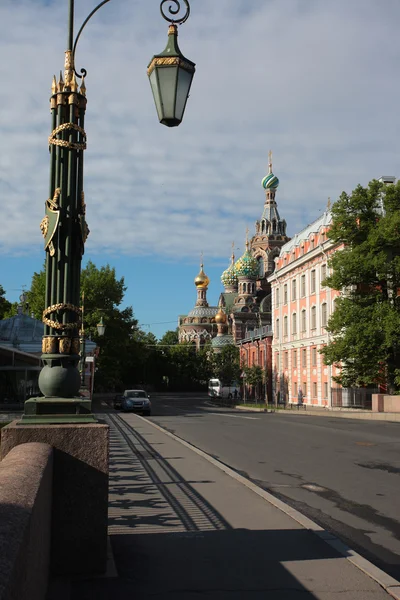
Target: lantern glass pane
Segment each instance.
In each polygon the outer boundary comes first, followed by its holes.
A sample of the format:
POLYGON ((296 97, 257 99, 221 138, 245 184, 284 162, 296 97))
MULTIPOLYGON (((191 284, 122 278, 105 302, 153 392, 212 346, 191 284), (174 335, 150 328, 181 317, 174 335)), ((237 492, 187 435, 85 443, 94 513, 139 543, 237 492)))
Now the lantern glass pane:
POLYGON ((189 73, 187 70, 180 68, 177 88, 177 92, 175 112, 175 117, 180 121, 182 121, 185 108, 193 76, 193 73, 189 73))
POLYGON ((175 113, 176 89, 178 73, 178 67, 174 66, 172 67, 160 67, 156 68, 158 72, 159 87, 162 106, 163 117, 167 119, 175 119, 175 113))
POLYGON ((160 96, 160 92, 158 82, 157 73, 157 69, 153 69, 153 70, 149 77, 154 99, 159 120, 161 121, 163 117, 162 108, 162 104, 160 96))

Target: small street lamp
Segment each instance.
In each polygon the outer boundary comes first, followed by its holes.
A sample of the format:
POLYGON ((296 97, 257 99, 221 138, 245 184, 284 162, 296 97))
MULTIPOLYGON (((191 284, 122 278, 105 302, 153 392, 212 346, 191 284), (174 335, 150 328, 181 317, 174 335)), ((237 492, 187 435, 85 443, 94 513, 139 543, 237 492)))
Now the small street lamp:
MULTIPOLYGON (((78 397, 81 381, 78 365, 82 353, 84 359, 80 330, 82 318, 80 305, 80 284, 81 262, 89 230, 86 220, 86 208, 84 190, 84 154, 87 139, 84 124, 87 101, 85 80, 87 73, 84 68, 78 73, 75 68, 75 54, 78 41, 85 26, 92 16, 110 0, 103 0, 89 15, 83 23, 74 41, 74 0, 69 0, 69 19, 64 71, 57 81, 54 75, 50 100, 51 120, 51 133, 49 137, 50 165, 49 196, 45 203, 45 215, 40 224, 46 253, 45 270, 46 276, 45 309, 43 313, 44 333, 42 344, 42 358, 44 366, 39 376, 38 384, 43 397, 33 398, 26 401, 22 424, 39 423, 96 423, 89 400, 78 397)), ((177 16, 181 9, 180 0, 162 0, 160 7, 162 16, 171 23, 165 52, 154 56, 149 66, 150 81, 160 122, 170 127, 178 125, 182 119, 194 72, 196 66, 181 54, 177 42, 177 25, 186 21, 190 13, 189 0, 183 0, 187 10, 182 18, 176 20, 164 14, 164 4, 169 2, 168 15, 177 16)), ((100 323, 100 327, 104 333, 104 324, 100 323)))
POLYGON ((97 327, 97 331, 99 336, 101 337, 104 336, 105 332, 106 326, 103 321, 103 317, 101 317, 99 322, 96 327, 97 327))
MULTIPOLYGON (((175 20, 166 16, 163 11, 163 5, 168 0, 163 0, 160 7, 163 18, 171 23, 168 32, 168 40, 165 50, 161 53, 154 56, 148 66, 148 74, 160 123, 170 127, 175 127, 181 123, 195 70, 195 63, 184 57, 179 48, 177 39, 178 35, 177 24, 182 24, 188 19, 190 12, 190 7, 187 0, 183 0, 186 6, 186 14, 180 19, 175 20)), ((168 11, 174 15, 179 11, 179 2, 175 2, 178 7, 175 11, 171 6, 168 11)))

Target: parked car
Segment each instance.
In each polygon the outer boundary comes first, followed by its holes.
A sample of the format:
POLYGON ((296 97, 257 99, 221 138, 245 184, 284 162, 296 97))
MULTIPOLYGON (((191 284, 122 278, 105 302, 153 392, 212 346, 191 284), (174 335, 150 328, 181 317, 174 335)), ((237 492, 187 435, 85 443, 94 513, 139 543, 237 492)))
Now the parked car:
POLYGON ((150 417, 151 413, 151 407, 150 396, 143 390, 125 390, 124 394, 123 394, 121 403, 121 407, 124 412, 139 412, 150 417))

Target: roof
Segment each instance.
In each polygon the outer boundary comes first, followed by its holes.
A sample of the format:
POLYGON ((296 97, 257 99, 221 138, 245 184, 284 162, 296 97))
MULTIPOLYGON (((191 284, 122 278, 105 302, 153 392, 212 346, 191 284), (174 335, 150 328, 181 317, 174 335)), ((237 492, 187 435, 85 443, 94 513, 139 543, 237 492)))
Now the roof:
POLYGON ((302 241, 306 241, 312 233, 318 233, 322 227, 326 227, 330 225, 332 220, 332 216, 331 212, 327 210, 319 217, 313 222, 296 234, 295 234, 293 238, 284 244, 281 248, 280 254, 281 256, 287 252, 289 252, 295 247, 299 245, 302 241))

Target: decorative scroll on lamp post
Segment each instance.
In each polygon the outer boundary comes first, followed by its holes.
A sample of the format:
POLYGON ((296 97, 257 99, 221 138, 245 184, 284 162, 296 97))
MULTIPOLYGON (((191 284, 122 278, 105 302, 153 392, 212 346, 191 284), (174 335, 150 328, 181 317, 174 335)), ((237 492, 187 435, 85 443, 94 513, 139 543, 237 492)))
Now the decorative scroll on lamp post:
MULTIPOLYGON (((87 73, 84 68, 78 73, 75 68, 75 54, 78 41, 85 26, 90 19, 108 0, 103 0, 89 15, 83 23, 74 41, 74 0, 69 0, 69 18, 67 48, 65 55, 64 74, 60 73, 59 79, 53 78, 50 102, 51 120, 51 133, 49 137, 50 169, 49 196, 45 203, 45 215, 40 225, 46 253, 46 276, 45 309, 43 313, 44 333, 42 344, 42 358, 44 366, 39 376, 39 387, 43 396, 27 400, 21 423, 87 423, 96 421, 91 410, 91 402, 78 396, 81 378, 78 367, 80 356, 80 329, 82 317, 80 305, 80 284, 81 262, 89 229, 86 222, 86 210, 83 181, 84 177, 84 152, 86 148, 86 135, 84 123, 87 102, 85 81, 87 73)), ((189 0, 183 0, 186 9, 182 18, 176 18, 181 12, 181 2, 177 0, 162 0, 160 7, 162 16, 170 22, 167 46, 163 53, 154 56, 147 69, 160 122, 170 127, 179 125, 182 120, 195 68, 194 63, 184 57, 180 52, 177 41, 177 25, 185 22, 190 15, 189 0)))

